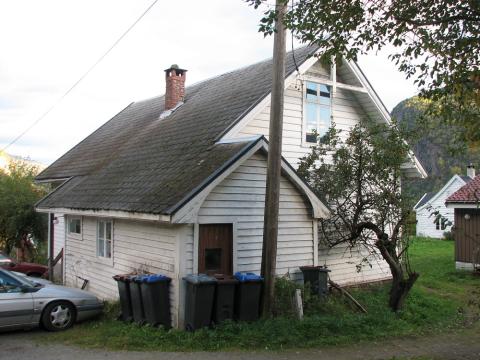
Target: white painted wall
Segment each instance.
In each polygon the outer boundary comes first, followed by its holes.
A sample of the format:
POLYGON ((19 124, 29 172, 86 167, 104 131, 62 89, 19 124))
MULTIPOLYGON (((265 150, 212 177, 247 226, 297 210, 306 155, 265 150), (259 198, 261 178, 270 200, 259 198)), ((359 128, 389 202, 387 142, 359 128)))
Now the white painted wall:
POLYGON ((423 206, 416 210, 416 218, 417 222, 416 227, 416 235, 435 238, 443 238, 443 233, 451 230, 451 226, 447 226, 443 231, 441 227, 438 231, 434 222, 435 218, 431 215, 434 211, 438 210, 442 216, 454 223, 454 209, 445 207, 445 202, 447 198, 466 183, 458 176, 454 176, 455 178, 451 183, 442 189, 428 202, 423 206))
MULTIPOLYGON (((250 158, 218 185, 208 196, 199 210, 198 223, 233 223, 233 263, 234 272, 239 271, 260 272, 263 236, 264 205, 266 182, 266 156, 258 153, 250 158)), ((277 275, 283 275, 289 273, 294 279, 299 278, 299 266, 314 264, 314 249, 313 220, 311 216, 311 210, 295 187, 286 179, 282 177, 281 184, 279 227, 277 267, 277 275)))
POLYGON ((113 226, 113 244, 112 259, 101 258, 96 256, 96 240, 97 218, 93 217, 82 217, 82 236, 67 233, 67 238, 65 252, 65 276, 67 286, 81 287, 83 281, 78 276, 90 280, 87 289, 101 298, 110 300, 118 298, 117 283, 111 278, 118 274, 126 274, 138 270, 154 273, 161 273, 172 278, 170 290, 172 319, 174 326, 178 322, 178 312, 179 280, 182 275, 180 269, 179 251, 184 245, 180 243, 189 241, 187 234, 192 234, 191 225, 164 225, 158 223, 115 219, 113 226))
POLYGON ((54 248, 53 257, 54 259, 63 248, 64 248, 65 244, 65 233, 66 229, 65 216, 62 214, 54 214, 57 223, 54 224, 54 248))
MULTIPOLYGON (((364 249, 351 249, 341 246, 330 249, 320 244, 318 254, 318 265, 326 265, 332 270, 330 275, 333 280, 341 284, 353 284, 381 280, 389 278, 390 274, 388 266, 379 255, 369 259, 372 267, 365 264, 358 273, 357 267, 368 254, 364 249)), ((296 81, 285 90, 284 128, 283 133, 282 154, 296 169, 300 158, 311 152, 310 146, 302 144, 303 108, 304 93, 300 81, 296 81)), ((332 121, 338 130, 342 130, 341 137, 346 137, 350 129, 354 126, 363 118, 367 116, 353 93, 348 90, 337 88, 332 99, 332 121)), ((268 139, 270 108, 268 104, 265 109, 245 126, 236 136, 241 137, 263 134, 268 139)), ((330 79, 330 71, 318 62, 305 73, 313 81, 322 82, 322 79, 330 79)), ((348 83, 358 84, 353 79, 349 78, 348 83)), ((337 81, 342 82, 343 78, 337 77, 337 81)), ((295 237, 295 228, 292 232, 292 237, 295 237)))
MULTIPOLYGON (((311 145, 306 144, 302 144, 303 110, 303 90, 300 82, 298 81, 293 83, 286 89, 285 94, 282 154, 291 165, 296 168, 300 158, 309 153, 311 145)), ((367 116, 364 112, 352 92, 338 87, 332 98, 332 110, 333 122, 338 130, 342 130, 345 137, 349 130, 358 123, 361 118, 367 116)), ((247 137, 257 135, 264 135, 268 140, 270 109, 270 104, 241 130, 236 137, 247 137)), ((316 81, 320 82, 324 79, 329 79, 329 71, 317 62, 306 74, 316 81)))

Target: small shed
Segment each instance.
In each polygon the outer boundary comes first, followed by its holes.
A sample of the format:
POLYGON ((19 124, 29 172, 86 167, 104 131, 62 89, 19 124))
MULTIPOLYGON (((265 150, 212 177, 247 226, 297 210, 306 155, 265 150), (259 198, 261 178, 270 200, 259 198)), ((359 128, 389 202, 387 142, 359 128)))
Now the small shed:
POLYGON ((455 221, 453 230, 455 242, 455 254, 456 268, 468 270, 480 269, 480 175, 474 178, 474 179, 447 198, 446 203, 447 208, 453 208, 455 221))

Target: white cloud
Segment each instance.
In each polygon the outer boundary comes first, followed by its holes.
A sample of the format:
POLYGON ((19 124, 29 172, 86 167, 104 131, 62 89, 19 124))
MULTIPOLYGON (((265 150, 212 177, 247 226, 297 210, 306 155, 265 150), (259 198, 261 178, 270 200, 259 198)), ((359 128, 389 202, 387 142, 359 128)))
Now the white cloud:
MULTIPOLYGON (((207 2, 192 0, 176 0, 175 2, 159 1, 145 17, 78 87, 73 91, 43 120, 19 141, 7 150, 12 153, 49 163, 56 159, 131 102, 164 93, 164 69, 175 62, 188 70, 187 83, 191 83, 270 57, 272 50, 272 40, 257 32, 261 13, 240 0, 211 0, 207 2)), ((4 146, 42 114, 75 82, 144 10, 153 0, 66 1, 62 0, 0 2, 0 147, 4 146)), ((414 89, 385 59, 371 57, 361 60, 362 67, 389 109, 404 98, 413 95, 414 89)))

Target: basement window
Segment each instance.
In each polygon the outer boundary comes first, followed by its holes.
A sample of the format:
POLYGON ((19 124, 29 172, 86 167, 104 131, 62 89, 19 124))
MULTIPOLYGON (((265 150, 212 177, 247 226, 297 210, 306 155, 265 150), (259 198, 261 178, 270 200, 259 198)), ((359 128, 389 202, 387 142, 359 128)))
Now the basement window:
POLYGON ((69 217, 68 220, 68 230, 69 234, 73 234, 80 235, 81 233, 81 218, 79 217, 69 217))
POLYGON ((113 222, 110 220, 97 220, 97 256, 111 259, 112 255, 113 230, 113 222))
POLYGON ((306 143, 316 143, 319 136, 320 138, 326 134, 331 125, 331 87, 323 84, 307 81, 306 84, 305 98, 304 113, 304 123, 303 130, 304 128, 303 141, 306 143))

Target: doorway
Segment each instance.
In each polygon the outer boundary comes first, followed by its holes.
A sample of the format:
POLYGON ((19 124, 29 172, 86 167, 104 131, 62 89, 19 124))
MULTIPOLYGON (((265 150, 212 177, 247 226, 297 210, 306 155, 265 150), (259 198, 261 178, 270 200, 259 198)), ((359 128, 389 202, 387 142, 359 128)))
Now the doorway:
POLYGON ((233 224, 201 224, 199 227, 199 254, 198 269, 199 273, 205 273, 211 275, 215 274, 232 275, 233 267, 233 244, 233 224))

